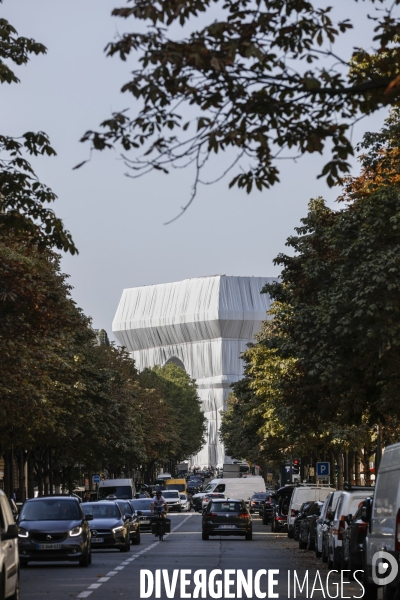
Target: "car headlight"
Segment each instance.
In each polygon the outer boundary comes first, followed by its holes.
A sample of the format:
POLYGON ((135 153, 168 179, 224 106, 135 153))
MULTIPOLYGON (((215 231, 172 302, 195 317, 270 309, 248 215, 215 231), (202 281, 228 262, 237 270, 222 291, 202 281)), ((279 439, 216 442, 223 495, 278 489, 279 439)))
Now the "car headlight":
POLYGON ((72 537, 79 536, 82 532, 82 528, 81 526, 77 526, 72 529, 71 529, 69 534, 71 538, 72 537))
POLYGON ((118 526, 120 527, 113 528, 112 530, 114 534, 116 534, 121 532, 125 529, 124 528, 123 526, 118 526))
POLYGON ((29 533, 26 529, 22 528, 19 528, 19 530, 18 537, 23 538, 25 538, 24 539, 29 537, 29 533))

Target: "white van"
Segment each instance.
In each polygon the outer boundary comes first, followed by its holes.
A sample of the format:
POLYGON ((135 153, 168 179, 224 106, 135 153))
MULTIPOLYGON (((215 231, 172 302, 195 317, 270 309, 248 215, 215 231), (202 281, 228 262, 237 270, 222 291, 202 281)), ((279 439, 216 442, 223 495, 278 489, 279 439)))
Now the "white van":
POLYGON ((248 504, 254 493, 259 492, 265 492, 265 480, 260 476, 250 476, 248 477, 215 479, 211 481, 203 491, 202 493, 193 496, 193 501, 196 505, 196 501, 200 502, 206 493, 214 492, 219 493, 223 493, 226 497, 243 500, 248 504))
POLYGON ((309 501, 324 501, 328 495, 334 489, 329 486, 306 485, 302 485, 295 488, 293 491, 290 501, 288 513, 288 537, 293 538, 293 529, 294 521, 302 504, 309 501))
MULTIPOLYGON (((378 473, 373 500, 372 509, 369 515, 367 508, 362 507, 361 518, 369 524, 367 535, 364 545, 364 577, 363 584, 366 590, 365 597, 376 598, 378 587, 373 579, 372 565, 373 557, 375 562, 374 571, 375 578, 381 581, 389 574, 382 569, 379 569, 380 563, 384 562, 381 557, 374 556, 377 552, 384 551, 391 555, 398 566, 400 557, 400 442, 386 448, 383 454, 378 473)), ((399 573, 393 582, 389 582, 384 591, 384 598, 392 599, 400 588, 399 573)), ((390 566, 391 570, 396 567, 390 566)))
POLYGON ((332 508, 330 515, 331 524, 327 532, 328 537, 327 542, 328 569, 341 570, 342 558, 343 533, 348 526, 344 518, 348 515, 354 515, 365 499, 373 494, 374 489, 371 487, 353 487, 348 490, 341 491, 335 508, 332 508))
POLYGON ((125 478, 127 479, 108 479, 100 481, 98 489, 98 500, 105 500, 107 496, 112 495, 119 499, 128 499, 126 500, 134 499, 136 491, 134 483, 132 479, 125 478))

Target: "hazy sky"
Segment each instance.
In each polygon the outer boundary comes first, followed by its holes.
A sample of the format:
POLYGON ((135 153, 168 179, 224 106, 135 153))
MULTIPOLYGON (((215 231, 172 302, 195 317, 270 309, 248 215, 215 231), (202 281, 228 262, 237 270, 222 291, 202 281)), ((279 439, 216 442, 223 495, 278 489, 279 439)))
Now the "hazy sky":
MULTIPOLYGON (((325 158, 313 154, 294 162, 281 162, 281 183, 262 193, 256 191, 249 195, 236 189, 228 190, 229 178, 213 186, 200 188, 197 198, 184 217, 167 227, 162 224, 175 215, 189 197, 193 172, 183 171, 167 176, 155 173, 134 181, 124 177, 125 168, 115 152, 95 153, 90 163, 76 172, 72 167, 89 156, 89 147, 78 142, 87 129, 94 128, 114 110, 134 106, 130 98, 119 93, 120 88, 128 79, 132 63, 104 57, 103 48, 124 27, 134 31, 133 23, 110 17, 112 7, 126 4, 124 0, 5 0, 0 7, 2 15, 11 21, 21 35, 34 38, 47 46, 48 55, 33 58, 28 65, 17 70, 21 85, 1 86, 0 108, 3 115, 2 134, 17 135, 30 130, 42 130, 48 133, 58 154, 56 158, 41 158, 33 162, 42 181, 50 185, 59 198, 54 208, 72 234, 80 252, 77 257, 65 256, 62 263, 63 270, 71 275, 74 299, 93 320, 94 327, 105 328, 111 335, 111 325, 123 288, 174 281, 204 275, 216 274, 270 276, 279 274, 272 259, 285 249, 285 241, 306 213, 308 200, 321 194, 332 204, 339 190, 329 190, 323 180, 316 179, 325 158)), ((341 17, 355 16, 360 27, 339 46, 342 51, 355 45, 367 45, 371 24, 365 17, 372 8, 371 2, 355 3, 350 0, 331 0, 341 17)), ((387 112, 382 110, 378 115, 362 121, 355 129, 353 139, 358 142, 365 130, 378 130, 387 112)))

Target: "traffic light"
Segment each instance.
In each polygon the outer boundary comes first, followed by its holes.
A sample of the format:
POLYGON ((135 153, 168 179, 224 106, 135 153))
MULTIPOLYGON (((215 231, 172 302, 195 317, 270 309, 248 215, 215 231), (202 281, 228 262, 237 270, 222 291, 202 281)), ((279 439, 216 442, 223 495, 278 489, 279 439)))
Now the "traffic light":
POLYGON ((300 472, 300 460, 298 459, 294 459, 293 462, 293 473, 294 475, 298 475, 300 472))

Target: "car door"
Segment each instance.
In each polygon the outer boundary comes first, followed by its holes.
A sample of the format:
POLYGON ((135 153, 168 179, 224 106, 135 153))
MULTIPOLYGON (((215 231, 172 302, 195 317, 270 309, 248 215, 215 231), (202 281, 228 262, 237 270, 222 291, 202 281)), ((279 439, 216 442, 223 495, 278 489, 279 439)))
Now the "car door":
MULTIPOLYGON (((13 593, 14 593, 17 583, 19 559, 18 554, 18 539, 5 540, 1 539, 1 553, 3 556, 3 571, 5 579, 5 596, 7 597, 13 593)), ((0 494, 0 532, 2 533, 7 531, 9 525, 13 525, 15 522, 5 494, 0 494)))

